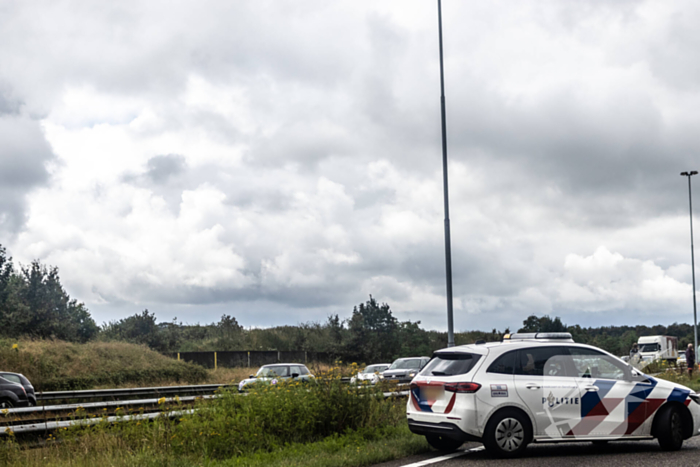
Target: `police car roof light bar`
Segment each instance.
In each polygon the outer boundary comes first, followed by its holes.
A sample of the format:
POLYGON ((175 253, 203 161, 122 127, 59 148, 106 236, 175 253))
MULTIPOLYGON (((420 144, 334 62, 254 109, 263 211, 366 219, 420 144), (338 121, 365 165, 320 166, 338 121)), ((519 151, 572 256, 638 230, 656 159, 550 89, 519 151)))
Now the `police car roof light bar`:
POLYGON ((504 340, 562 340, 573 341, 571 334, 566 332, 539 332, 537 333, 522 333, 508 334, 504 336, 504 340))

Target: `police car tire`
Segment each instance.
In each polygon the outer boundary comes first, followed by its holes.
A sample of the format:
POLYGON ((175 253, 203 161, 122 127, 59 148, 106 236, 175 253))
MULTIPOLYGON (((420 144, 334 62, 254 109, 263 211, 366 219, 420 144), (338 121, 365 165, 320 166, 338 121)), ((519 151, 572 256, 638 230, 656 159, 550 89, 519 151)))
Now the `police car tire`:
POLYGON ((13 407, 13 405, 11 401, 7 399, 4 399, 0 400, 0 409, 14 408, 13 407))
POLYGON ((437 435, 431 436, 426 436, 426 439, 430 446, 439 451, 443 451, 450 452, 455 451, 465 443, 462 441, 437 435))
POLYGON ((492 416, 486 426, 483 437, 483 443, 487 451, 493 456, 503 458, 512 458, 520 456, 532 439, 532 429, 529 418, 523 413, 514 409, 505 409, 498 412, 492 416), (516 448, 511 450, 505 449, 500 446, 497 438, 499 435, 496 431, 502 431, 503 426, 514 426, 518 429, 522 429, 522 434, 515 439, 520 441, 516 448), (514 420, 518 422, 513 424, 514 420))
POLYGON ((669 406, 659 413, 658 428, 658 441, 662 449, 666 451, 673 451, 681 449, 683 442, 683 420, 680 412, 677 407, 669 406))

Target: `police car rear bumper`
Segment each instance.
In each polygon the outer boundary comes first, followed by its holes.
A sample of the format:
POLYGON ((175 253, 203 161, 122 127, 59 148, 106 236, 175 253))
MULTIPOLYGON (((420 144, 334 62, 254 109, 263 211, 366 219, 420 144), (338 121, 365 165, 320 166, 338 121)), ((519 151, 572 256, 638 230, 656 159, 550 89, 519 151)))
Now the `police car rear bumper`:
POLYGON ((415 434, 426 436, 441 436, 452 439, 463 441, 472 441, 481 442, 481 438, 466 433, 457 426, 451 423, 447 422, 434 423, 414 420, 409 418, 408 421, 409 429, 415 434))

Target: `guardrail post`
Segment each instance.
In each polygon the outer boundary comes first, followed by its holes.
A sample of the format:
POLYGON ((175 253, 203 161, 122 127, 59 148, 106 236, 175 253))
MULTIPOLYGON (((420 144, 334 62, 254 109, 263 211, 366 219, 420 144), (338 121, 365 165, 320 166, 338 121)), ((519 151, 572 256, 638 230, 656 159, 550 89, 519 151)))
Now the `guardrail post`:
POLYGON ((305 364, 309 363, 308 362, 307 355, 307 351, 304 352, 305 356, 305 364))
POLYGON ((281 362, 280 355, 280 351, 278 351, 277 354, 277 362, 279 363, 281 362))
POLYGON ((216 371, 217 367, 217 352, 214 352, 214 368, 216 371))
POLYGON ((250 368, 251 367, 250 356, 250 351, 248 351, 247 354, 248 367, 250 368))

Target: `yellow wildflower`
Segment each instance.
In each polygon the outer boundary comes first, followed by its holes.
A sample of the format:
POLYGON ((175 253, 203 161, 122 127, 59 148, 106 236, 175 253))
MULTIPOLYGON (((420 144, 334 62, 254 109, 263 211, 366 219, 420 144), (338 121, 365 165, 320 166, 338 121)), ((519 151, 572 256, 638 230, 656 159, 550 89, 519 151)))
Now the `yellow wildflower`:
POLYGON ((166 398, 165 397, 161 397, 163 398, 158 399, 158 403, 159 405, 164 403, 166 402, 166 398))

